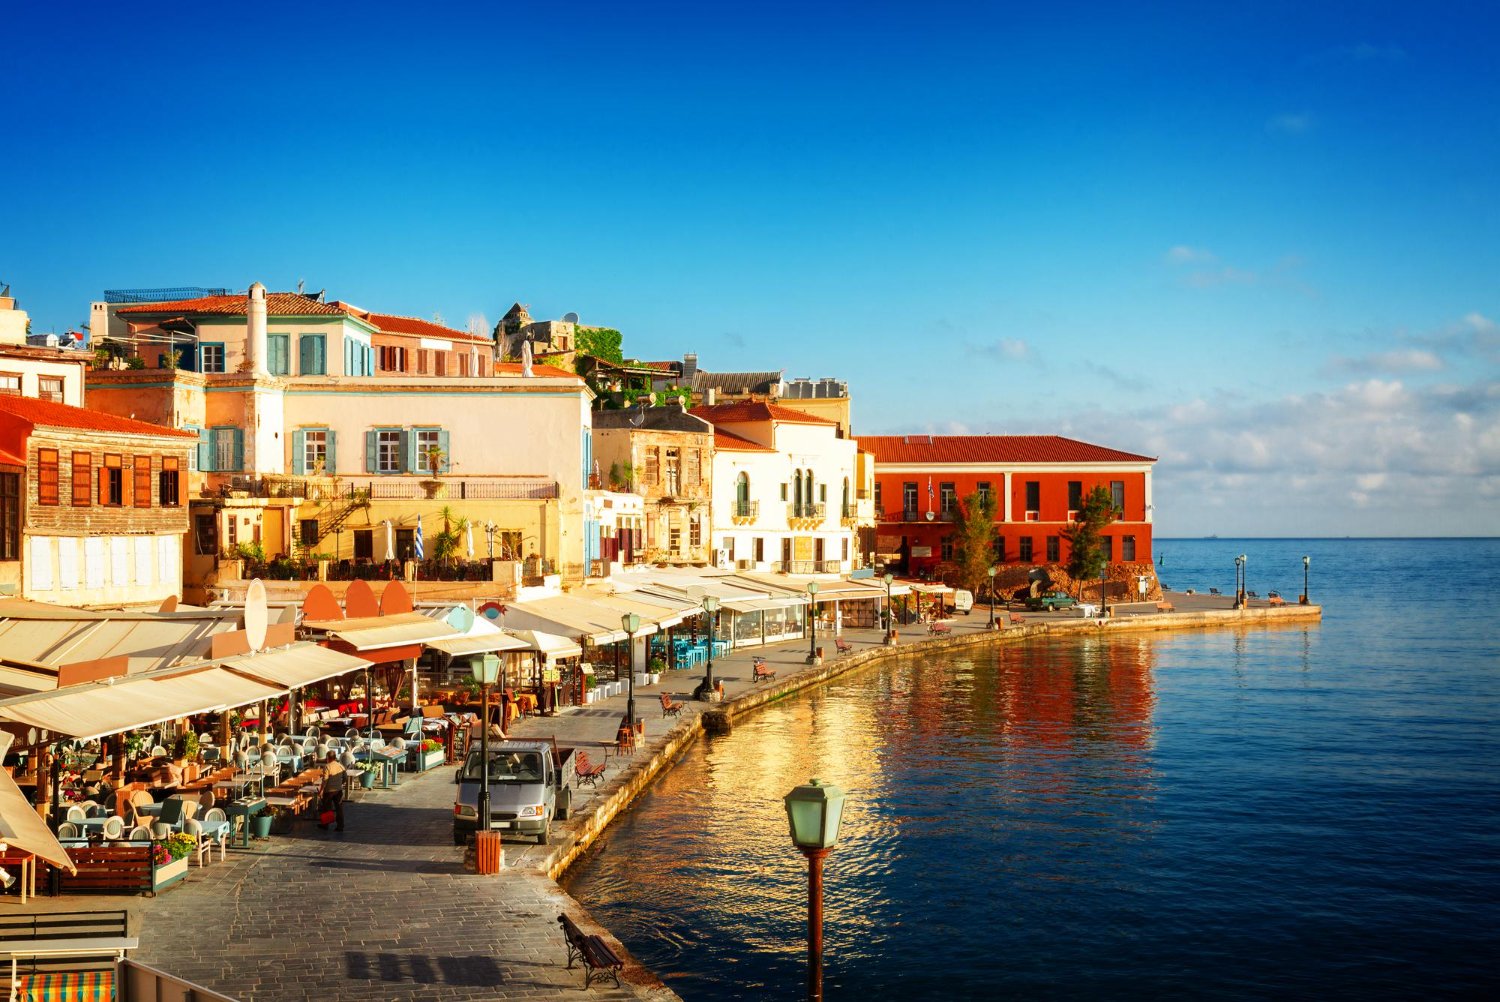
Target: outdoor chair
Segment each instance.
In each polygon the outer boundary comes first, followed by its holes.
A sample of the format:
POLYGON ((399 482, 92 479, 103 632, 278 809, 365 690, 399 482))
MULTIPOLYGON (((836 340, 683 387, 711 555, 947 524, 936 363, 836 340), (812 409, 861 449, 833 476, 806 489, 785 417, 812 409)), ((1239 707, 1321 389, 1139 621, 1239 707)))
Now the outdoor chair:
POLYGON ((110 816, 105 821, 102 828, 103 837, 107 840, 114 841, 121 839, 124 834, 124 820, 118 816, 110 816))
POLYGON ((65 817, 68 822, 81 822, 87 819, 87 812, 81 805, 72 805, 67 808, 65 817))
POLYGON ((73 822, 64 822, 58 825, 56 834, 58 839, 70 838, 75 839, 79 838, 79 829, 73 822))
POLYGON ((316 726, 309 726, 304 733, 305 738, 316 740, 321 736, 319 728, 316 726))
POLYGON ((150 755, 154 758, 163 758, 167 757, 168 753, 166 748, 159 744, 151 746, 150 751, 150 755))
POLYGON ((185 822, 184 829, 185 833, 194 836, 196 840, 193 852, 197 857, 198 865, 201 869, 205 864, 204 858, 207 854, 211 859, 212 851, 212 841, 205 836, 203 823, 191 819, 185 822))
POLYGON ((130 831, 128 840, 133 842, 140 841, 148 842, 152 840, 152 835, 150 829, 142 826, 136 826, 130 831))

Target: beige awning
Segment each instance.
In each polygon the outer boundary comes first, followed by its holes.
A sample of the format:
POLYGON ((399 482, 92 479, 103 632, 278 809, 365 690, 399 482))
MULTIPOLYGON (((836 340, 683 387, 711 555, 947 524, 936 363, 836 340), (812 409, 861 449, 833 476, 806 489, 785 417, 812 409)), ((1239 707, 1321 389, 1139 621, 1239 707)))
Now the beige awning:
POLYGON ((291 689, 299 689, 325 680, 368 668, 369 661, 310 642, 300 642, 291 646, 251 655, 241 655, 221 660, 218 664, 241 675, 291 689))
POLYGON ((121 677, 92 682, 0 702, 0 721, 23 725, 82 740, 89 740, 197 714, 236 708, 284 695, 288 688, 258 682, 221 668, 209 667, 121 677))
POLYGON ((509 634, 497 631, 493 634, 481 634, 444 638, 428 642, 427 646, 454 656, 462 656, 476 654, 530 649, 528 643, 509 634))
POLYGON ((740 599, 723 602, 723 608, 740 614, 755 612, 770 611, 803 606, 807 604, 805 600, 792 598, 761 598, 757 599, 740 599))
POLYGON ((570 657, 581 657, 583 652, 579 646, 565 637, 537 630, 516 631, 515 637, 524 641, 527 647, 538 652, 548 662, 570 657))
POLYGON ((76 869, 53 833, 25 797, 7 771, 0 769, 0 840, 15 849, 34 854, 42 859, 76 873, 76 869))
POLYGON ((304 621, 303 628, 325 631, 332 636, 349 644, 357 651, 365 651, 394 646, 421 643, 440 638, 456 636, 457 632, 451 625, 416 612, 409 612, 387 616, 340 620, 304 621))
MULTIPOLYGON (((571 637, 582 637, 592 644, 599 645, 614 643, 627 638, 621 627, 621 611, 586 599, 571 595, 556 595, 542 598, 510 603, 505 616, 506 624, 571 637)), ((641 636, 657 632, 657 627, 643 617, 641 627, 636 635, 641 636)))

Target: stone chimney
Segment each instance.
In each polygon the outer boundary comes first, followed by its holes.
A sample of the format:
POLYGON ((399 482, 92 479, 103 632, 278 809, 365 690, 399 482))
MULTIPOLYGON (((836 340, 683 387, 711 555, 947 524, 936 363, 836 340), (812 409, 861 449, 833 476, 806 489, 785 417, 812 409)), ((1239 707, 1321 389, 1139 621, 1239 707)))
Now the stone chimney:
POLYGON ((706 406, 715 406, 717 401, 717 390, 713 387, 708 387, 704 393, 704 402, 706 406))
POLYGON ((683 358, 683 362, 682 381, 685 386, 690 386, 698 370, 698 358, 696 353, 686 353, 683 358))
POLYGON ((266 290, 263 284, 256 282, 248 289, 246 354, 252 373, 257 376, 269 375, 267 365, 267 309, 266 290))

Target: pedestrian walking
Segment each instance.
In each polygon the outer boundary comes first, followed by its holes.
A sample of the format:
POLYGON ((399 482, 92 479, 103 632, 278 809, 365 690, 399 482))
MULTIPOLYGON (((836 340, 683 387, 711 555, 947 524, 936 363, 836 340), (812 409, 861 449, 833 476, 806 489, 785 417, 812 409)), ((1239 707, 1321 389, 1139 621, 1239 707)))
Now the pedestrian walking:
POLYGON ((348 770, 339 762, 336 754, 330 750, 326 756, 321 789, 321 798, 319 828, 326 830, 330 821, 336 821, 336 831, 343 831, 345 826, 344 809, 343 803, 347 784, 348 770))

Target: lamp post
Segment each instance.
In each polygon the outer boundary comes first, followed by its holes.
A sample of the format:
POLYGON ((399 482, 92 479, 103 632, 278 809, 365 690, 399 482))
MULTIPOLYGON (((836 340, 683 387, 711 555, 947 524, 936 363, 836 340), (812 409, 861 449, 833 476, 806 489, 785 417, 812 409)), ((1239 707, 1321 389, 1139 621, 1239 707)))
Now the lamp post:
POLYGON ((488 699, 489 688, 497 680, 500 661, 497 655, 487 654, 472 663, 471 667, 473 678, 480 684, 481 704, 481 755, 482 759, 481 782, 477 806, 477 831, 488 831, 490 826, 490 794, 489 747, 490 709, 488 699))
POLYGON ((635 724, 633 688, 634 684, 634 661, 633 638, 640 628, 640 616, 635 613, 622 614, 622 627, 628 635, 627 639, 628 683, 628 695, 625 719, 625 730, 633 735, 635 724))
POLYGON ((697 695, 699 699, 708 700, 715 689, 715 683, 713 677, 713 648, 717 633, 718 615, 720 607, 720 600, 718 596, 710 595, 703 598, 702 605, 709 618, 708 655, 705 677, 699 687, 697 695))
POLYGON ((1241 557, 1237 555, 1234 559, 1235 567, 1234 602, 1234 608, 1239 609, 1241 602, 1241 557))
POLYGON ((987 569, 987 573, 989 580, 989 599, 990 597, 989 628, 992 629, 995 627, 995 580, 998 568, 992 565, 987 569))
POLYGON ((1240 608, 1248 607, 1248 556, 1242 553, 1239 557, 1241 569, 1240 608))
POLYGON ((1304 590, 1301 599, 1301 604, 1310 604, 1308 581, 1310 562, 1310 556, 1304 555, 1302 559, 1304 570, 1304 590))
POLYGON ((814 663, 816 659, 816 609, 815 600, 819 584, 815 581, 810 581, 806 587, 809 597, 808 622, 808 630, 810 638, 810 645, 808 659, 809 664, 814 663))
POLYGON ((892 600, 892 587, 895 575, 888 572, 882 577, 887 589, 886 624, 886 633, 885 642, 888 646, 894 643, 894 610, 892 600))
POLYGON ((808 893, 808 968, 807 985, 809 1002, 822 1002, 822 861, 835 845, 839 834, 845 793, 837 787, 814 778, 790 792, 784 799, 792 841, 808 860, 809 868, 808 893))

